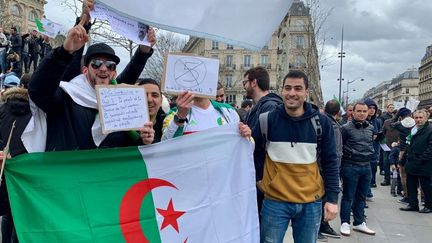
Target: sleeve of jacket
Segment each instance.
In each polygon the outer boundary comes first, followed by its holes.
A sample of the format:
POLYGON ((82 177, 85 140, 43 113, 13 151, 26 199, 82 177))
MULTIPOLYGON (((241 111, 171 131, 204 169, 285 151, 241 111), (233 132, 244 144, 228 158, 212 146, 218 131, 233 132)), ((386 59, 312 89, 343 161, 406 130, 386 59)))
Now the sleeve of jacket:
POLYGON ((265 148, 265 142, 263 138, 260 126, 258 121, 258 125, 255 126, 252 130, 252 136, 255 142, 254 158, 254 162, 256 173, 256 181, 262 180, 265 158, 266 151, 265 148))
POLYGON ((336 203, 338 202, 339 186, 339 168, 337 158, 336 142, 332 124, 329 118, 324 115, 320 115, 322 128, 321 153, 321 165, 325 188, 325 196, 327 202, 336 203))
POLYGON ((399 159, 399 149, 397 148, 392 148, 390 153, 388 157, 390 164, 395 165, 396 165, 399 159))
POLYGON ((174 116, 176 113, 177 109, 172 109, 166 116, 163 122, 163 126, 162 130, 163 132, 161 140, 166 140, 181 136, 183 135, 183 129, 184 127, 177 126, 174 121, 174 116))
POLYGON ((429 135, 427 140, 428 142, 427 148, 419 155, 418 159, 421 161, 426 161, 431 162, 432 160, 432 132, 430 131, 428 135, 429 135))
POLYGON ((64 94, 59 87, 60 82, 67 65, 72 61, 73 55, 65 51, 62 46, 55 49, 44 58, 34 73, 30 82, 29 83, 29 95, 33 102, 46 113, 60 109, 62 109, 63 98, 64 94))
POLYGON ((145 66, 148 59, 152 56, 153 52, 153 48, 149 53, 143 53, 141 52, 139 46, 135 52, 135 53, 130 61, 122 72, 117 78, 117 83, 135 84, 140 75, 144 69, 145 66))

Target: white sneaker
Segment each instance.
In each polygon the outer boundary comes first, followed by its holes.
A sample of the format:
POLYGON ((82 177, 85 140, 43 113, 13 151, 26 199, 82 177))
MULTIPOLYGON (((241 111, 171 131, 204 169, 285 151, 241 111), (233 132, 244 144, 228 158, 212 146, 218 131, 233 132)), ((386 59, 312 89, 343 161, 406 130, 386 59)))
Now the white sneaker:
POLYGON ((349 224, 345 222, 344 224, 343 222, 340 228, 340 231, 341 235, 346 236, 350 236, 350 224, 349 224))
POLYGON ((367 227, 365 222, 362 223, 362 224, 355 226, 353 226, 353 230, 363 233, 370 235, 375 235, 375 231, 372 230, 367 227))

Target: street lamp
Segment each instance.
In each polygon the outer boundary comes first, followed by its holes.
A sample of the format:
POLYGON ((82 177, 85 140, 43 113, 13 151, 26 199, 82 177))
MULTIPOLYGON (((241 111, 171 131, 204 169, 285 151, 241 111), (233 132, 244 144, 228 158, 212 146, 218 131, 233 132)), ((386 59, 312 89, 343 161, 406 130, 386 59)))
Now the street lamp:
MULTIPOLYGON (((347 81, 347 87, 346 92, 347 94, 346 99, 346 103, 348 106, 349 96, 348 97, 349 90, 349 84, 350 84, 356 81, 361 80, 359 81, 364 81, 364 79, 362 78, 356 78, 356 79, 349 81, 347 81)), ((354 89, 353 91, 355 91, 354 89)))
POLYGON ((339 82, 339 102, 342 102, 341 98, 342 92, 342 80, 343 82, 342 74, 343 62, 343 58, 345 58, 345 52, 343 50, 343 44, 344 38, 343 40, 344 32, 344 26, 342 26, 342 32, 341 45, 341 49, 339 53, 338 54, 338 58, 340 58, 340 75, 338 80, 339 82))

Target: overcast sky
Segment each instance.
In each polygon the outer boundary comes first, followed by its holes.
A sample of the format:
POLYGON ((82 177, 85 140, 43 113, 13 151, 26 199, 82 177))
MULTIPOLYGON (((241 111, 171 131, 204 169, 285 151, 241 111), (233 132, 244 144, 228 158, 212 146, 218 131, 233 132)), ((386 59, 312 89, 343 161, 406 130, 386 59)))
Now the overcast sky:
MULTIPOLYGON (((334 8, 325 25, 327 40, 325 50, 326 61, 321 71, 321 83, 325 101, 329 100, 334 95, 338 96, 340 60, 337 55, 340 50, 342 25, 344 25, 344 49, 346 56, 343 61, 343 79, 348 80, 364 78, 363 82, 357 81, 350 85, 350 98, 360 98, 366 90, 383 81, 391 79, 410 68, 418 68, 427 46, 432 45, 432 26, 431 21, 432 1, 428 0, 321 0, 320 5, 322 9, 334 8), (356 89, 355 93, 351 89, 356 89)), ((74 17, 73 13, 60 6, 59 1, 49 0, 45 8, 47 18, 67 26, 72 26, 74 22, 74 17)), ((343 83, 343 89, 346 90, 346 83, 343 83)), ((127 58, 126 54, 120 56, 127 58)))

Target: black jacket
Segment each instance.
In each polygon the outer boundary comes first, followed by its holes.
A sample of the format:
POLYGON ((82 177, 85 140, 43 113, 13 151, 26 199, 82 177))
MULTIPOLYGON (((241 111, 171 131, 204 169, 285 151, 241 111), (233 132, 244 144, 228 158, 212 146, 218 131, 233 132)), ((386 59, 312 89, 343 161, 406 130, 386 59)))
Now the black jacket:
MULTIPOLYGON (((73 59, 73 55, 69 54, 61 47, 55 49, 44 58, 32 78, 29 84, 29 94, 34 103, 47 114, 47 130, 46 151, 92 149, 96 148, 91 131, 98 110, 84 107, 77 104, 58 86, 67 66, 73 59)), ((118 83, 126 83, 133 84, 137 79, 144 68, 146 62, 153 53, 143 54, 138 49, 129 63, 121 74, 117 78, 118 83)), ((120 147, 136 145, 136 141, 129 136, 127 132, 114 132, 107 136, 98 148, 115 147, 120 147)))
POLYGON ((21 55, 21 50, 22 42, 21 37, 17 34, 13 35, 10 35, 9 39, 11 46, 12 51, 16 52, 17 54, 21 55))
POLYGON ((421 176, 432 176, 432 125, 428 121, 422 128, 418 130, 416 134, 413 136, 407 149, 407 161, 405 165, 405 169, 408 174, 416 175, 421 176))
MULTIPOLYGON (((13 131, 9 147, 11 156, 13 157, 27 152, 21 140, 21 135, 26 127, 31 117, 31 115, 28 100, 27 90, 20 88, 13 88, 6 90, 2 97, 5 102, 0 108, 0 144, 1 148, 5 147, 9 137, 13 122, 16 121, 14 131, 13 131)), ((10 210, 5 178, 4 176, 0 190, 0 215, 9 214, 10 210)))
MULTIPOLYGON (((263 113, 275 110, 278 105, 283 104, 281 97, 273 93, 270 93, 260 99, 250 111, 246 119, 247 124, 253 131, 257 125, 259 127, 259 115, 263 113)), ((261 180, 263 175, 264 161, 264 157, 260 155, 265 154, 265 152, 262 148, 254 151, 254 161, 256 172, 256 179, 257 181, 261 180)))
POLYGON ((369 164, 375 153, 373 146, 373 126, 364 121, 368 124, 365 128, 364 126, 358 127, 354 124, 357 122, 353 121, 349 122, 342 126, 343 150, 342 163, 369 164))

